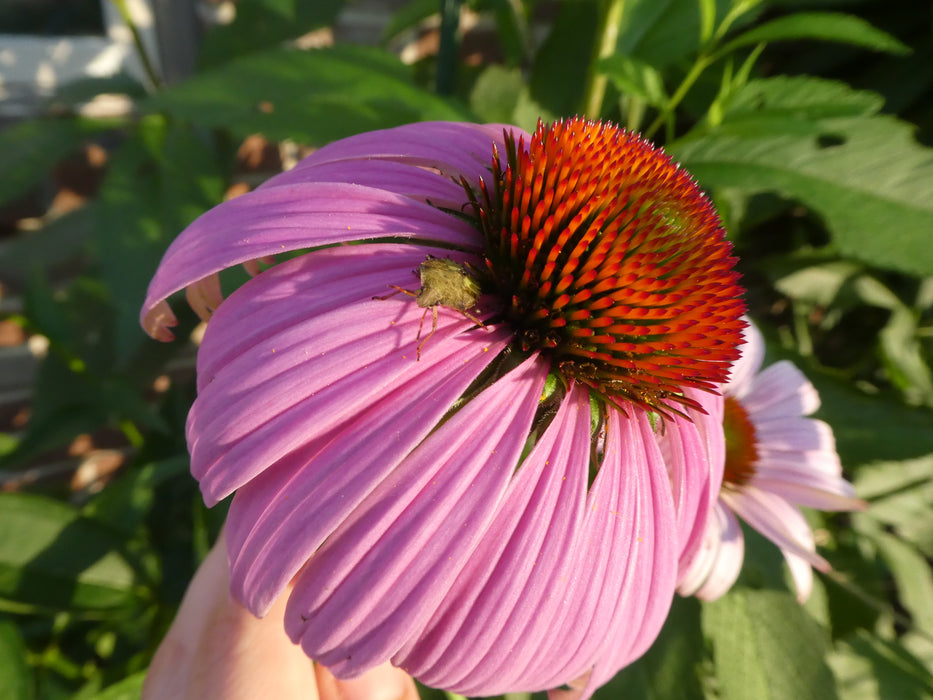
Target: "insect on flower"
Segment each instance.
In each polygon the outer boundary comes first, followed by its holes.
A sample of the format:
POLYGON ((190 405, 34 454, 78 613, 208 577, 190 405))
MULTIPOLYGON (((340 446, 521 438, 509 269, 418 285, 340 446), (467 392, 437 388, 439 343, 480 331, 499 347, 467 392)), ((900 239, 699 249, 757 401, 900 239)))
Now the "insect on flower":
POLYGON ((437 306, 443 306, 459 312, 480 327, 485 327, 484 323, 469 311, 476 309, 476 303, 481 293, 480 285, 465 266, 446 258, 438 258, 429 255, 424 262, 420 264, 417 273, 420 278, 421 286, 419 290, 414 291, 391 285, 396 291, 388 295, 374 298, 382 301, 400 293, 415 297, 418 306, 425 309, 418 330, 417 337, 420 341, 417 350, 417 359, 420 360, 421 350, 437 330, 438 317, 437 306), (423 323, 429 309, 432 314, 432 329, 426 337, 421 339, 423 323))

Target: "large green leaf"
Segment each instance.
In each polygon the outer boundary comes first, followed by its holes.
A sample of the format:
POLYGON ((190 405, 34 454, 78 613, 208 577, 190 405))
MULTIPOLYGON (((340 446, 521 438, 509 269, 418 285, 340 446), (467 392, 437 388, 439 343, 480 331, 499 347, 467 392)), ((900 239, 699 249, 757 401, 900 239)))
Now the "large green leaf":
POLYGON ((870 517, 893 529, 905 540, 913 544, 928 557, 933 557, 933 453, 919 458, 897 462, 886 461, 876 462, 859 469, 854 481, 857 493, 871 503, 870 517))
POLYGON ((470 105, 474 112, 484 121, 494 123, 513 123, 515 111, 525 86, 520 70, 507 68, 497 65, 489 65, 477 78, 470 95, 470 105))
POLYGON ((837 12, 801 12, 772 20, 754 28, 734 38, 723 47, 723 53, 729 53, 740 47, 778 40, 812 39, 845 43, 878 51, 900 54, 909 53, 910 49, 891 35, 873 26, 859 17, 837 12))
POLYGON ((548 35, 537 51, 529 80, 530 96, 546 113, 562 116, 572 115, 580 111, 590 74, 590 64, 593 58, 593 48, 598 21, 596 3, 562 3, 548 35))
POLYGON ((62 503, 38 496, 12 493, 0 493, 0 598, 20 606, 83 611, 102 610, 125 605, 133 599, 136 576, 133 568, 120 552, 123 541, 107 528, 92 520, 81 517, 78 511, 62 503))
POLYGON ((808 700, 830 700, 836 697, 834 680, 825 660, 827 645, 823 632, 791 595, 769 590, 735 589, 720 599, 703 605, 702 619, 704 632, 711 643, 720 695, 723 700, 808 700))
POLYGON ((27 662, 26 649, 17 627, 12 622, 5 620, 0 620, 0 698, 7 700, 28 700, 34 696, 32 675, 27 662))
POLYGON ((933 574, 924 556, 914 547, 897 536, 885 531, 883 524, 874 520, 874 507, 865 514, 858 514, 853 519, 853 525, 865 541, 873 542, 879 555, 887 565, 898 592, 898 604, 910 615, 915 631, 923 634, 929 639, 933 639, 933 574))
POLYGON ((933 676, 923 663, 898 644, 881 639, 863 630, 837 645, 837 649, 829 657, 830 664, 837 678, 841 700, 930 700, 933 696, 933 676))
MULTIPOLYGON (((779 79, 783 97, 780 102, 768 100, 778 93, 763 88, 761 82, 752 83, 746 88, 758 96, 757 109, 742 111, 737 122, 729 111, 717 127, 702 127, 667 148, 706 187, 734 187, 750 194, 769 190, 797 199, 822 215, 838 249, 844 254, 877 266, 923 275, 933 274, 933 246, 929 245, 933 222, 933 152, 914 141, 910 126, 888 116, 851 116, 834 118, 821 115, 814 105, 831 103, 818 95, 827 88, 825 81, 802 78, 789 83, 779 79), (757 118, 759 123, 750 128, 749 117, 757 118), (788 117, 787 110, 796 110, 797 117, 788 117)), ((838 83, 830 89, 838 96, 838 83)), ((856 102, 844 102, 850 108, 856 102)))
POLYGON ((414 85, 410 69, 394 56, 382 50, 358 46, 339 45, 330 48, 306 51, 284 48, 248 55, 196 76, 155 96, 143 105, 145 109, 162 111, 197 124, 228 129, 239 137, 260 133, 273 140, 291 139, 308 144, 319 145, 360 132, 425 120, 469 120, 471 114, 464 108, 414 85))

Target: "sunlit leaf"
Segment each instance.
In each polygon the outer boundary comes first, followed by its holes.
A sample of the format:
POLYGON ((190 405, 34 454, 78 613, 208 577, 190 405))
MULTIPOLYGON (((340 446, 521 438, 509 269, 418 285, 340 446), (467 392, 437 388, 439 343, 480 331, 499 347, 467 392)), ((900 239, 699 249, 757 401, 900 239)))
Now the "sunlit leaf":
MULTIPOLYGON (((877 266, 909 273, 933 274, 933 247, 928 244, 933 225, 933 151, 914 142, 910 126, 889 116, 870 116, 815 119, 810 113, 816 94, 824 88, 824 81, 801 79, 794 84, 795 92, 786 94, 780 106, 761 102, 754 116, 767 119, 756 129, 750 131, 747 116, 734 128, 729 115, 715 128, 701 129, 670 145, 668 150, 707 187, 737 187, 748 193, 771 191, 800 200, 823 217, 840 252, 877 266), (803 114, 795 134, 768 127, 782 120, 770 118, 769 110, 775 106, 783 113, 797 106, 803 114), (819 133, 808 133, 798 127, 819 127, 819 133)), ((757 90, 753 82, 747 89, 757 90)))
POLYGON ((480 119, 487 122, 511 123, 514 118, 515 110, 525 85, 521 72, 517 69, 508 69, 501 66, 491 65, 482 72, 476 81, 470 95, 470 106, 480 119))
POLYGON ((424 120, 461 120, 470 118, 468 110, 416 86, 412 80, 411 69, 386 51, 361 46, 339 45, 330 48, 305 51, 287 48, 279 48, 238 58, 214 69, 206 71, 151 98, 145 106, 201 125, 226 129, 241 138, 258 132, 271 140, 291 139, 303 143, 319 145, 356 133, 424 120))
POLYGON ((768 590, 734 589, 719 600, 703 605, 702 619, 704 632, 711 643, 720 696, 724 700, 745 700, 750 697, 759 700, 827 700, 837 697, 833 678, 825 659, 827 641, 824 633, 790 594, 768 590))
POLYGON ((830 654, 829 661, 838 682, 839 693, 842 700, 928 700, 933 697, 933 677, 927 667, 900 645, 882 639, 863 630, 836 645, 834 652, 830 654))
POLYGON ((614 54, 601 61, 599 67, 613 82, 622 93, 627 95, 641 98, 650 106, 661 107, 667 102, 668 98, 661 73, 654 67, 637 59, 621 54, 614 54))
POLYGON ((121 553, 122 541, 104 526, 81 516, 76 510, 62 503, 37 496, 0 492, 0 598, 22 605, 64 610, 101 610, 125 605, 132 600, 136 576, 133 568, 121 553))
POLYGON ((870 517, 897 531, 898 535, 915 546, 928 557, 933 557, 933 453, 919 458, 897 462, 885 461, 876 462, 859 469, 854 481, 858 494, 871 502, 870 517))
POLYGON ((143 671, 134 674, 102 690, 101 692, 94 696, 93 700, 138 700, 141 694, 144 680, 147 672, 143 671))
POLYGON ((909 53, 910 49, 894 37, 858 17, 842 13, 826 12, 802 12, 771 20, 741 34, 730 41, 720 50, 724 53, 730 53, 740 47, 771 41, 786 40, 811 39, 844 43, 879 51, 900 54, 909 53))

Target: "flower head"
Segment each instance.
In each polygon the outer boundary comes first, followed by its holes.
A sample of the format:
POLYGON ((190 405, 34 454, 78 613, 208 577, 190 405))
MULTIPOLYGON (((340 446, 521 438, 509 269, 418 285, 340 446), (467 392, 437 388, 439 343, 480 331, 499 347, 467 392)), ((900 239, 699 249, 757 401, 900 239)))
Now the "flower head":
POLYGON ((724 387, 724 427, 726 439, 725 467, 722 488, 704 537, 704 544, 679 587, 679 592, 709 600, 722 596, 737 579, 744 556, 744 539, 736 515, 777 545, 787 560, 801 603, 808 598, 812 587, 812 568, 827 572, 831 566, 816 552, 813 534, 798 505, 829 511, 862 510, 864 502, 856 498, 852 485, 844 479, 831 428, 822 421, 807 417, 819 408, 819 397, 814 387, 794 364, 783 360, 761 370, 765 346, 759 330, 749 323, 745 331, 746 341, 730 381, 724 387))
POLYGON ((180 289, 209 322, 198 357, 198 396, 187 421, 192 470, 209 505, 236 491, 227 522, 232 595, 261 616, 294 579, 285 617, 288 635, 339 677, 350 677, 388 659, 426 683, 470 695, 553 688, 585 676, 588 693, 646 650, 665 619, 680 572, 697 548, 721 474, 721 397, 714 391, 738 353, 742 307, 729 246, 710 204, 685 172, 642 139, 610 125, 572 119, 524 133, 513 127, 428 122, 357 136, 327 146, 256 190, 221 205, 194 222, 170 247, 150 287, 141 322, 154 337, 168 339, 173 317, 165 299, 180 289), (216 274, 237 263, 256 273, 273 255, 304 251, 261 272, 223 300, 216 274), (662 425, 679 443, 662 448, 655 433, 662 425))

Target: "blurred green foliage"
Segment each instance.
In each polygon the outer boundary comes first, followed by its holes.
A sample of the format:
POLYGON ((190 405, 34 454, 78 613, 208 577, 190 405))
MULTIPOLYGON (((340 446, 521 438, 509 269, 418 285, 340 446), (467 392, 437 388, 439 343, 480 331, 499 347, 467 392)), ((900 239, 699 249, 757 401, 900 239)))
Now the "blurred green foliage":
MULTIPOLYGON (((836 570, 818 579, 812 600, 801 608, 790 592, 780 557, 771 544, 748 532, 746 568, 738 586, 720 602, 676 601, 665 631, 651 650, 598 693, 598 697, 824 699, 933 698, 933 265, 933 112, 933 25, 928 2, 865 0, 472 0, 465 9, 489 20, 487 34, 442 33, 441 42, 479 42, 468 62, 456 50, 425 54, 412 66, 398 59, 399 48, 441 5, 433 0, 411 0, 388 20, 381 46, 336 45, 302 50, 293 39, 336 22, 350 3, 290 0, 241 0, 234 23, 212 29, 203 39, 200 71, 184 82, 153 90, 122 77, 63 87, 48 115, 0 131, 0 203, 9 203, 33 190, 62 159, 90 142, 104 145, 110 157, 98 193, 82 207, 1 244, 0 277, 23 302, 11 319, 49 344, 33 383, 29 423, 0 440, 5 493, 0 494, 0 698, 137 698, 146 666, 174 614, 188 580, 218 532, 225 508, 206 511, 187 469, 183 421, 193 396, 191 343, 155 344, 138 327, 138 310, 161 253, 180 230, 242 180, 236 149, 250 135, 312 147, 364 130, 429 119, 511 122, 530 130, 538 120, 577 114, 612 119, 664 145, 712 195, 740 256, 751 314, 765 332, 772 358, 788 357, 804 369, 822 393, 821 416, 833 426, 844 466, 870 508, 854 516, 813 514, 821 548, 836 570), (127 462, 98 492, 29 480, 30 471, 82 434, 115 434, 127 462), (106 120, 79 116, 76 105, 97 93, 122 92, 134 99, 131 113, 106 120), (455 95, 437 96, 434 75, 456 76, 455 95)), ((183 315, 177 337, 187 339, 196 322, 183 315)))

